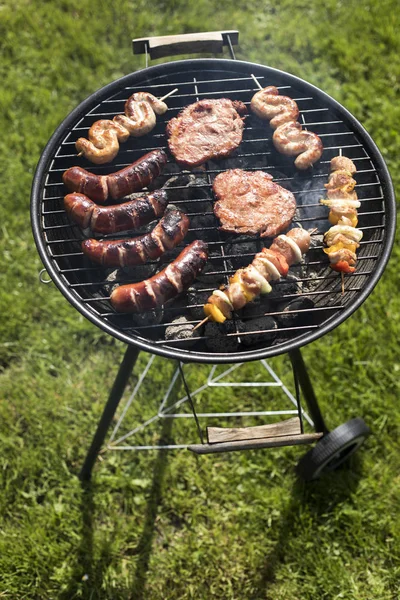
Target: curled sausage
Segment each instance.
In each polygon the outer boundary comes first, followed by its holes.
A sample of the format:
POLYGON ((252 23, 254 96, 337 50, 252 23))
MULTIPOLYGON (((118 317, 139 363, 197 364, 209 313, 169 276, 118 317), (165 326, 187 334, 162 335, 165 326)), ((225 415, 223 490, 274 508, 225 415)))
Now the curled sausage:
POLYGON ((278 89, 274 86, 270 86, 260 90, 254 95, 251 101, 251 109, 259 118, 270 120, 270 126, 274 129, 286 122, 298 120, 299 110, 296 102, 290 97, 279 95, 278 89))
POLYGON ((156 124, 156 115, 164 114, 168 108, 165 103, 147 92, 137 92, 126 101, 123 115, 117 115, 111 120, 100 120, 93 123, 88 132, 88 138, 79 138, 75 144, 77 150, 93 163, 102 164, 113 160, 118 153, 120 143, 126 141, 130 135, 137 137, 142 136, 150 132, 156 124))
POLYGON ((103 203, 108 199, 116 200, 134 192, 139 191, 148 186, 161 172, 167 161, 167 155, 163 150, 159 149, 148 153, 124 169, 108 175, 96 175, 80 167, 72 167, 63 173, 63 182, 70 191, 84 194, 96 202, 103 203))
POLYGON ((101 241, 93 239, 87 239, 82 244, 82 249, 85 255, 95 262, 107 267, 127 267, 144 264, 150 260, 154 260, 161 256, 165 251, 172 249, 182 241, 187 233, 190 221, 186 214, 178 210, 171 210, 166 214, 150 233, 131 239, 125 239, 101 241))
POLYGON ((67 214, 83 229, 89 229, 93 232, 104 234, 109 234, 132 229, 136 229, 150 222, 154 219, 163 215, 166 207, 169 201, 165 190, 161 189, 147 195, 122 204, 105 207, 100 207, 88 197, 83 194, 77 193, 72 193, 65 196, 64 200, 64 204, 67 214))
POLYGON ((274 131, 273 138, 273 143, 277 150, 286 155, 291 156, 297 156, 294 163, 297 168, 303 170, 308 168, 321 157, 323 150, 323 146, 320 138, 314 133, 303 129, 299 122, 295 121, 290 121, 281 125, 274 131))
POLYGON ((150 310, 158 307, 179 294, 190 286, 198 274, 204 267, 208 259, 207 245, 204 241, 195 240, 181 252, 177 258, 164 269, 149 279, 137 283, 120 286, 113 291, 110 298, 111 303, 117 312, 137 312, 150 310))

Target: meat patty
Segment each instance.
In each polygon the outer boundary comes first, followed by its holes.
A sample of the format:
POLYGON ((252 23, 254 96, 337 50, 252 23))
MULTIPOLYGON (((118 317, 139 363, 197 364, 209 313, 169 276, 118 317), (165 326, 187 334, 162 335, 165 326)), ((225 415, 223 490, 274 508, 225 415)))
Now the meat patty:
POLYGON ((229 156, 241 143, 244 124, 244 117, 247 113, 246 106, 241 102, 224 98, 220 99, 204 99, 186 107, 179 113, 177 117, 170 120, 166 129, 169 148, 179 165, 190 169, 198 166, 212 158, 216 159, 229 156))
POLYGON ((288 228, 295 214, 296 202, 292 193, 272 181, 272 176, 261 171, 248 172, 240 169, 235 169, 220 173, 213 181, 213 190, 217 200, 214 206, 214 212, 221 222, 221 230, 228 232, 254 235, 258 234, 262 237, 273 237, 288 228))

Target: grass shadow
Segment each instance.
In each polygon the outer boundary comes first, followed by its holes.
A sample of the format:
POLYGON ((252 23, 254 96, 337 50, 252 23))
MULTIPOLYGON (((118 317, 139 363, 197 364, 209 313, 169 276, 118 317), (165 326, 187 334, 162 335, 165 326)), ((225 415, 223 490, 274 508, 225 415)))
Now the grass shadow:
POLYGON ((290 500, 280 520, 277 540, 272 549, 265 557, 261 566, 258 580, 254 582, 255 594, 252 598, 268 598, 268 589, 276 580, 276 573, 279 566, 284 560, 291 541, 298 533, 296 525, 299 520, 302 510, 305 505, 312 509, 317 522, 320 518, 326 518, 326 515, 333 512, 337 506, 346 501, 356 490, 362 475, 361 458, 356 454, 351 457, 348 463, 344 463, 338 470, 330 472, 313 482, 305 482, 297 478, 292 489, 290 500))
MULTIPOLYGON (((95 499, 97 491, 96 481, 81 481, 81 540, 76 552, 75 566, 72 573, 68 587, 60 595, 60 600, 71 600, 76 597, 84 600, 107 599, 111 597, 106 591, 101 591, 105 573, 115 559, 109 537, 99 549, 96 541, 96 559, 94 555, 94 542, 96 507, 95 499)), ((155 532, 155 524, 162 497, 163 482, 168 461, 169 449, 158 450, 153 465, 152 480, 145 511, 143 526, 138 544, 130 553, 136 557, 136 567, 133 576, 133 583, 127 589, 116 591, 115 598, 132 597, 136 600, 144 600, 147 576, 155 532)), ((173 444, 172 436, 173 418, 163 418, 161 429, 157 445, 164 445, 173 444)), ((170 402, 173 403, 178 399, 181 386, 179 381, 171 394, 170 402)))
MULTIPOLYGON (((164 476, 167 465, 169 450, 159 450, 154 464, 153 471, 152 483, 148 501, 144 523, 141 535, 135 551, 138 558, 132 586, 132 590, 135 600, 144 600, 147 576, 152 549, 155 530, 155 524, 159 506, 162 500, 162 492, 164 476)), ((163 424, 159 444, 165 444, 171 443, 171 432, 174 418, 168 418, 163 420, 163 424)))

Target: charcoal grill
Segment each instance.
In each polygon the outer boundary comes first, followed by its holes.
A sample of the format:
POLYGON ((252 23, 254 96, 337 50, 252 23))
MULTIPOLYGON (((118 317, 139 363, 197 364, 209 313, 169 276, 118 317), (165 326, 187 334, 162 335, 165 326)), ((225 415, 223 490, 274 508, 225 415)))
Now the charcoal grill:
POLYGON ((228 45, 231 59, 215 58, 180 60, 148 67, 148 59, 188 50, 188 43, 193 44, 193 36, 134 40, 133 51, 146 53, 146 67, 109 84, 86 99, 62 122, 49 141, 39 161, 32 187, 31 215, 33 231, 38 250, 47 273, 73 306, 93 323, 129 346, 90 453, 91 457, 84 470, 88 474, 104 437, 104 431, 113 415, 139 350, 186 362, 230 363, 260 360, 288 352, 295 365, 295 377, 305 394, 317 431, 327 433, 299 351, 300 347, 326 334, 350 316, 368 296, 378 281, 389 258, 395 231, 395 200, 390 176, 378 148, 360 123, 341 105, 321 90, 297 77, 270 67, 236 60, 233 49, 238 37, 238 32, 215 32, 197 36, 200 50, 217 51, 228 45), (115 311, 108 300, 113 285, 126 282, 126 273, 112 273, 88 262, 81 251, 82 231, 70 221, 63 207, 64 188, 61 175, 68 168, 78 164, 97 174, 106 174, 124 167, 150 150, 166 147, 165 124, 184 107, 200 99, 228 97, 249 104, 257 88, 253 75, 262 86, 276 85, 282 94, 295 98, 300 110, 303 126, 317 133, 324 143, 322 159, 306 172, 296 171, 291 158, 278 154, 272 144, 270 127, 252 114, 247 118, 242 145, 230 158, 210 162, 191 173, 185 172, 170 158, 165 170, 153 187, 167 186, 174 204, 186 211, 191 219, 191 227, 183 244, 156 263, 137 268, 129 273, 129 282, 141 281, 177 256, 182 247, 198 237, 208 242, 210 255, 207 268, 196 283, 196 291, 165 306, 161 322, 144 314, 137 318, 115 311), (289 286, 283 279, 274 286, 275 301, 266 309, 262 304, 256 317, 267 314, 278 321, 283 312, 283 304, 299 298, 307 298, 308 303, 294 314, 293 323, 280 325, 276 331, 260 328, 251 332, 244 330, 239 316, 233 319, 231 329, 223 334, 230 351, 221 352, 211 345, 205 330, 200 328, 190 349, 179 340, 165 340, 165 329, 179 315, 186 314, 193 325, 199 322, 200 299, 224 282, 241 266, 249 263, 266 241, 244 236, 237 237, 221 232, 213 211, 212 181, 217 174, 229 168, 268 171, 278 183, 293 191, 298 204, 294 223, 319 232, 302 266, 294 270, 295 278, 289 286), (345 277, 343 291, 340 277, 330 269, 327 258, 322 251, 322 234, 328 228, 327 209, 319 204, 329 173, 329 160, 340 152, 352 160, 357 168, 357 193, 361 203, 358 226, 364 234, 358 253, 357 273, 345 277), (85 135, 93 122, 123 112, 124 101, 135 91, 147 90, 159 98, 175 88, 179 90, 168 99, 168 110, 150 134, 126 142, 115 159, 107 165, 96 166, 76 156, 75 140, 85 135))

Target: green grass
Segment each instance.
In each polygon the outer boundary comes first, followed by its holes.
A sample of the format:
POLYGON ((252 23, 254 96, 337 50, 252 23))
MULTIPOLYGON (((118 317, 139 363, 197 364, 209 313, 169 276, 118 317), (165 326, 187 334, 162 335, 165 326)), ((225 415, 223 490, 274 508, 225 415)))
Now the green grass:
MULTIPOLYGON (((350 466, 309 486, 296 481, 293 469, 302 452, 298 447, 197 458, 185 451, 164 454, 108 453, 97 466, 91 489, 83 489, 76 477, 125 348, 78 315, 53 285, 40 285, 37 275, 41 267, 31 233, 29 219, 30 185, 42 149, 59 122, 83 99, 104 84, 144 65, 142 57, 133 57, 130 46, 133 37, 236 28, 240 30, 239 58, 287 70, 321 87, 347 107, 361 121, 377 143, 391 171, 395 187, 399 188, 400 56, 398 4, 394 0, 350 2, 234 2, 199 0, 195 3, 138 0, 49 2, 7 1, 0 6, 1 83, 0 216, 2 256, 0 314, 0 599, 139 599, 308 600, 323 599, 386 600, 398 598, 400 582, 400 538, 399 377, 400 297, 397 264, 400 254, 397 243, 382 280, 363 306, 339 328, 303 350, 325 418, 332 428, 354 416, 363 416, 375 434, 352 460, 350 466)), ((132 409, 132 422, 153 410, 148 396, 157 395, 173 368, 158 358, 158 371, 132 409)), ((196 434, 187 424, 167 424, 149 433, 152 438, 196 434)), ((271 364, 287 379, 289 365, 280 357, 271 364)), ((266 400, 257 393, 245 399, 251 406, 266 400)), ((189 371, 193 385, 206 368, 189 371)), ((209 400, 211 406, 223 400, 218 393, 209 400)), ((233 394, 232 403, 243 404, 242 396, 233 394)), ((245 375, 252 376, 255 365, 247 365, 245 375)), ((139 368, 148 357, 141 355, 139 368)))

